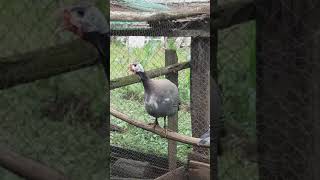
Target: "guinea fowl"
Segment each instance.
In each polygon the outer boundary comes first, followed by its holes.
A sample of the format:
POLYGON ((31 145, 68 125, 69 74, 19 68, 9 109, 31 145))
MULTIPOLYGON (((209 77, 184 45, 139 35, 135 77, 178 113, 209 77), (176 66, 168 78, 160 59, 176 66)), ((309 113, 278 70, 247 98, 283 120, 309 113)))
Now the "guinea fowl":
POLYGON ((210 126, 209 129, 206 131, 208 132, 205 132, 202 136, 201 134, 200 141, 197 143, 200 145, 209 145, 210 147, 210 126))
MULTIPOLYGON (((109 47, 108 47, 110 39, 110 31, 108 22, 105 17, 103 13, 96 7, 95 7, 93 3, 85 1, 81 1, 69 6, 64 7, 58 11, 59 15, 61 16, 63 21, 62 26, 59 27, 56 32, 63 30, 69 31, 73 33, 82 39, 92 44, 97 50, 99 54, 99 58, 100 62, 103 66, 104 72, 108 83, 110 80, 108 64, 109 60, 107 58, 107 54, 109 54, 109 47)), ((103 134, 103 136, 108 136, 103 132, 106 132, 105 129, 100 129, 98 134, 103 134)), ((114 125, 111 125, 111 130, 116 130, 119 128, 113 129, 118 126, 114 125)))
POLYGON ((154 129, 158 124, 158 118, 163 116, 164 120, 164 129, 167 134, 166 123, 166 117, 175 115, 178 112, 180 103, 178 89, 176 85, 170 81, 166 79, 156 79, 158 80, 148 78, 144 71, 143 66, 139 63, 133 63, 129 65, 129 70, 136 74, 140 77, 143 84, 144 90, 144 100, 145 108, 149 115, 155 117, 155 122, 149 124, 154 124, 154 129))
POLYGON ((108 38, 110 38, 109 33, 109 26, 105 17, 101 11, 92 4, 88 2, 80 2, 63 8, 62 14, 63 16, 63 24, 61 29, 69 31, 80 37, 82 39, 92 44, 97 50, 99 54, 101 63, 103 65, 105 74, 109 81, 108 69, 107 65, 108 60, 106 55, 109 49, 108 46, 108 38))

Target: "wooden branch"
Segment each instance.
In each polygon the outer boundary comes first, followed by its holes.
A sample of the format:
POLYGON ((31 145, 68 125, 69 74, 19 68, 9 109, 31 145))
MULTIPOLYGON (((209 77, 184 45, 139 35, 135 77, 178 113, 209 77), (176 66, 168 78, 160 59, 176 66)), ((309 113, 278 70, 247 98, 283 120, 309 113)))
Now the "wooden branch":
POLYGON ((42 49, 27 53, 4 58, 0 58, 0 89, 4 89, 7 88, 24 83, 26 83, 60 74, 93 65, 97 63, 98 55, 95 49, 89 44, 81 40, 77 40, 61 45, 59 45, 45 49, 42 49))
POLYGON ((208 156, 206 156, 203 154, 196 152, 193 151, 189 153, 188 156, 188 160, 191 160, 198 161, 206 163, 210 163, 210 160, 208 156))
MULTIPOLYGON (((190 66, 189 62, 181 62, 183 63, 179 63, 165 67, 152 70, 148 71, 146 71, 147 76, 150 78, 152 78, 168 74, 173 72, 177 72, 184 69, 189 68, 190 66)), ((111 90, 125 86, 140 82, 141 81, 138 75, 130 75, 128 76, 127 76, 115 79, 110 81, 110 88, 111 90)))
POLYGON ((148 125, 137 120, 134 120, 130 118, 126 115, 116 110, 111 107, 110 110, 111 115, 112 115, 117 118, 135 126, 143 129, 158 135, 164 138, 180 142, 187 144, 191 144, 191 145, 203 147, 208 148, 211 146, 205 145, 198 145, 198 143, 200 139, 179 134, 175 132, 168 130, 166 136, 165 131, 163 128, 156 126, 158 127, 153 128, 153 125, 148 125))
POLYGON ((112 36, 157 36, 176 37, 210 37, 210 31, 202 30, 181 30, 169 29, 165 29, 157 30, 153 28, 149 28, 151 29, 130 29, 116 30, 112 30, 111 33, 112 36))
POLYGON ((189 168, 194 168, 203 167, 211 169, 210 168, 210 164, 197 161, 190 160, 189 163, 189 168))
POLYGON ((133 160, 131 159, 119 158, 116 162, 112 164, 111 171, 113 175, 119 176, 123 178, 139 178, 141 179, 145 177, 149 177, 150 176, 147 176, 152 174, 152 170, 151 166, 149 162, 145 162, 133 160))
POLYGON ((188 177, 191 179, 195 179, 210 180, 210 164, 205 163, 201 162, 193 161, 189 161, 188 166, 188 177))
POLYGON ((196 16, 205 14, 210 15, 210 6, 203 6, 204 7, 183 8, 185 9, 167 11, 165 12, 135 12, 115 11, 111 11, 110 14, 111 21, 147 21, 149 22, 154 21, 158 21, 173 20, 196 16))
POLYGON ((155 179, 156 180, 169 180, 173 179, 178 180, 182 180, 186 179, 185 168, 182 166, 172 171, 170 171, 167 173, 155 179))
POLYGON ((5 147, 1 146, 0 149, 0 164, 1 166, 18 175, 29 180, 66 180, 67 178, 60 172, 54 169, 50 168, 43 164, 31 159, 27 158, 24 157, 10 150, 5 147))

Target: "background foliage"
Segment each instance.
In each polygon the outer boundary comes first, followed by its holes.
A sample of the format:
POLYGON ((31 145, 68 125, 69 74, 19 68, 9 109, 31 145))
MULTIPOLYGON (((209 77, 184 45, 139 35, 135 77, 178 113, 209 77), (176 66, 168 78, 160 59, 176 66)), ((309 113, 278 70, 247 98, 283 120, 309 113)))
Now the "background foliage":
MULTIPOLYGON (((87 68, 46 79, 45 79, 4 90, 0 90, 0 144, 5 146, 29 158, 41 161, 49 166, 60 170, 73 179, 85 180, 92 179, 100 180, 106 178, 106 157, 105 150, 107 143, 94 130, 100 121, 104 119, 105 107, 104 79, 102 68, 97 66, 87 68)), ((68 41, 75 38, 72 34, 66 32, 54 35, 54 31, 57 25, 55 13, 59 5, 59 1, 51 0, 40 1, 36 0, 11 0, 11 1, 0 1, 0 65, 1 58, 13 55, 23 57, 22 53, 48 47, 68 41)), ((22 179, 4 169, 0 168, 0 179, 7 180, 22 179)), ((69 3, 74 1, 69 0, 64 2, 69 3)))

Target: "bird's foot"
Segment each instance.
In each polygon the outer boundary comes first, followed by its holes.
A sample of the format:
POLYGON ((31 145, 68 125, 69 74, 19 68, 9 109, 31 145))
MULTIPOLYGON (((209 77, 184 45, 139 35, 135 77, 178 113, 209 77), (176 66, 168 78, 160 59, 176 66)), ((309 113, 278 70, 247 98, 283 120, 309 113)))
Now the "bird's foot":
POLYGON ((167 130, 168 132, 167 128, 164 128, 164 132, 165 136, 164 136, 166 139, 167 135, 167 130))
POLYGON ((149 123, 147 124, 151 126, 152 124, 154 130, 156 126, 159 126, 159 124, 154 122, 155 123, 149 123))

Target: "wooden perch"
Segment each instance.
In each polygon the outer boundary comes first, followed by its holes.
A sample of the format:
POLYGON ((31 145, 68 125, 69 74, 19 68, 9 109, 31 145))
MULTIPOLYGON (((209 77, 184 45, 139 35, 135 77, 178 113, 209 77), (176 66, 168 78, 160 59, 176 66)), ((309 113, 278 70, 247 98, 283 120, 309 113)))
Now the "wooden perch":
POLYGON ((141 122, 137 120, 134 120, 130 118, 126 115, 110 107, 110 111, 111 115, 124 121, 135 126, 151 132, 165 138, 187 144, 189 144, 202 147, 210 148, 210 146, 206 145, 198 145, 198 143, 200 139, 179 134, 180 133, 173 132, 169 130, 168 130, 166 135, 165 132, 163 128, 156 126, 158 127, 153 128, 153 125, 149 125, 141 122))
POLYGON ((119 176, 123 178, 139 178, 141 179, 147 177, 152 174, 152 170, 151 166, 149 162, 145 162, 133 160, 131 159, 120 158, 113 164, 112 165, 111 170, 112 174, 119 176))
POLYGON ((111 21, 147 21, 149 22, 154 21, 158 21, 173 20, 202 15, 210 15, 210 6, 202 6, 204 7, 199 7, 187 8, 162 12, 135 12, 115 11, 111 11, 110 13, 111 21))
POLYGON ((189 161, 188 166, 188 177, 191 179, 197 179, 206 180, 210 180, 210 164, 205 163, 196 161, 189 161))
POLYGON ((18 175, 29 180, 67 180, 67 177, 66 177, 60 172, 51 168, 50 168, 39 162, 37 162, 31 159, 26 158, 10 150, 5 147, 1 146, 0 149, 0 164, 1 166, 18 175))
POLYGON ((155 179, 156 180, 172 180, 170 179, 178 180, 182 180, 187 179, 185 171, 186 171, 184 167, 182 166, 178 168, 177 168, 174 170, 170 171, 167 173, 155 179))
POLYGON ((112 36, 157 36, 176 37, 210 37, 210 31, 202 30, 199 29, 195 30, 186 30, 168 29, 164 29, 160 31, 152 28, 148 29, 142 29, 144 30, 138 29, 130 29, 116 30, 112 30, 111 33, 112 36))
MULTIPOLYGON (((150 78, 158 77, 159 76, 166 75, 173 72, 177 72, 184 69, 189 68, 190 66, 189 62, 182 62, 184 63, 179 63, 175 64, 165 67, 152 70, 148 71, 146 71, 147 76, 150 78)), ((138 75, 130 75, 128 76, 127 76, 115 79, 110 81, 110 88, 111 90, 125 86, 140 82, 141 81, 138 75)))
POLYGON ((81 40, 77 40, 61 45, 59 45, 45 49, 42 49, 27 53, 4 58, 0 58, 0 89, 8 88, 19 84, 26 83, 60 74, 93 65, 97 63, 98 55, 96 51, 92 46, 81 40))

